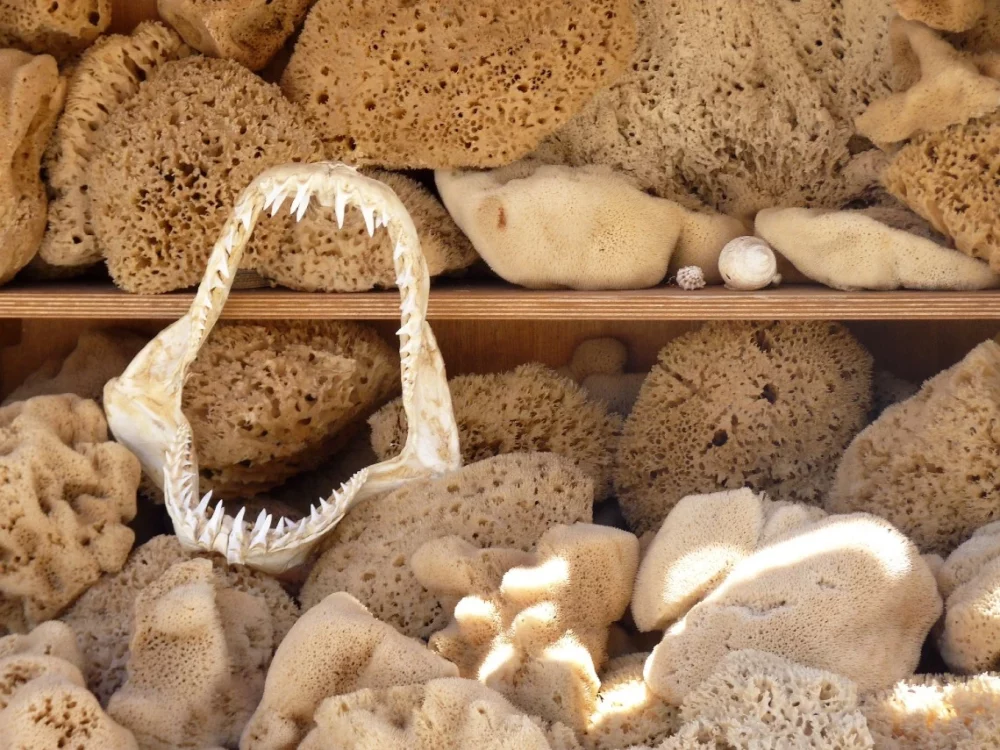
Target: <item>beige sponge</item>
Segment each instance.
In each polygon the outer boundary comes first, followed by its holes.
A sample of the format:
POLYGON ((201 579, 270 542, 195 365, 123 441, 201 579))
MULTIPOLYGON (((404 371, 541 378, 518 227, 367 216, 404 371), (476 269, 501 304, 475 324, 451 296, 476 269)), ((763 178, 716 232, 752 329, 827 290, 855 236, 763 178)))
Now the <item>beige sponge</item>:
POLYGON ((263 697, 240 740, 240 750, 281 750, 297 746, 313 726, 313 715, 324 699, 368 688, 374 689, 422 683, 437 678, 459 676, 456 666, 428 650, 422 642, 401 635, 389 625, 374 618, 362 604, 347 593, 331 594, 302 616, 279 646, 267 676, 263 697))
POLYGON ((111 22, 113 0, 62 0, 46 2, 42 0, 1 0, 0 5, 0 47, 15 47, 35 53, 48 53, 63 61, 82 51, 107 29, 111 22))
MULTIPOLYGON (((345 213, 343 229, 338 227, 334 209, 320 207, 313 202, 301 221, 296 221, 286 211, 272 221, 282 222, 286 235, 279 245, 256 245, 248 255, 249 261, 262 276, 287 287, 307 291, 358 292, 378 288, 394 288, 396 283, 392 239, 386 231, 369 236, 361 211, 351 205, 345 213)), ((389 186, 409 212, 416 228, 430 276, 434 276, 466 268, 478 259, 475 250, 448 214, 443 205, 418 183, 404 175, 372 169, 369 176, 389 186)))
POLYGON ((884 174, 885 185, 894 195, 927 220, 939 231, 952 238, 957 248, 968 255, 988 261, 994 270, 1000 272, 1000 233, 996 219, 996 206, 1000 204, 1000 188, 990 176, 1000 171, 1000 110, 982 117, 935 132, 919 134, 896 153, 884 174))
MULTIPOLYGON (((611 494, 611 472, 622 424, 621 418, 608 412, 605 406, 589 398, 587 392, 571 380, 540 364, 532 363, 520 366, 511 372, 459 376, 449 381, 453 409, 457 420, 463 463, 470 464, 495 455, 538 451, 555 453, 573 462, 593 480, 595 499, 602 500, 611 494)), ((401 401, 397 399, 370 417, 372 446, 381 461, 399 454, 407 434, 407 424, 401 401)))
POLYGON ((530 288, 568 288, 588 290, 642 288, 657 285, 667 276, 668 269, 691 265, 701 267, 708 282, 719 283, 718 258, 726 242, 746 232, 741 222, 726 216, 697 214, 674 202, 646 195, 627 179, 604 167, 549 166, 529 159, 491 172, 437 171, 436 182, 448 211, 495 273, 510 282, 530 288))
POLYGON ((281 83, 285 93, 316 116, 339 158, 391 168, 496 167, 521 158, 580 109, 599 88, 611 82, 630 61, 635 39, 630 4, 624 0, 552 0, 542 5, 514 5, 498 0, 478 4, 472 13, 464 0, 438 0, 429 6, 393 0, 318 0, 309 14, 281 83))
POLYGON ((40 177, 40 167, 44 149, 64 102, 65 82, 60 76, 55 59, 47 55, 34 56, 14 49, 0 49, 0 283, 5 283, 30 262, 37 252, 45 231, 47 216, 47 195, 40 177))
MULTIPOLYGON (((840 290, 890 290, 899 289, 975 290, 1000 286, 1000 276, 984 263, 926 238, 893 228, 859 211, 831 211, 820 209, 778 208, 760 210, 754 223, 758 234, 810 279, 840 290)), ((1000 105, 1000 83, 998 83, 998 105, 1000 105)))
POLYGON ((894 0, 896 8, 901 16, 906 19, 920 22, 932 28, 954 32, 961 32, 970 29, 984 14, 989 0, 894 0))
POLYGON ((370 327, 346 321, 284 321, 268 323, 224 323, 215 327, 190 369, 181 404, 194 432, 203 492, 211 489, 219 497, 244 497, 275 487, 293 475, 324 462, 374 408, 399 391, 399 361, 397 352, 370 327))
POLYGON ((934 577, 914 545, 886 521, 864 513, 824 518, 779 537, 735 566, 724 582, 671 626, 646 662, 644 675, 649 688, 669 702, 680 702, 709 675, 728 652, 743 649, 767 651, 811 667, 835 672, 855 681, 862 692, 882 688, 912 674, 918 663, 924 641, 943 610, 934 577))
POLYGON ((94 235, 89 169, 105 125, 116 110, 137 92, 141 83, 152 77, 165 62, 186 56, 189 51, 175 33, 160 23, 146 22, 139 25, 130 36, 113 35, 102 38, 82 55, 69 72, 65 107, 46 149, 44 162, 50 199, 48 226, 38 254, 42 260, 58 268, 90 265, 102 260, 102 251, 94 235))
POLYGON ((625 425, 615 467, 615 483, 621 507, 631 527, 640 534, 658 527, 672 507, 685 495, 749 486, 778 500, 819 504, 825 496, 844 447, 865 424, 871 401, 872 360, 870 354, 840 325, 817 322, 728 322, 710 324, 670 342, 661 352, 625 425))
POLYGON ((328 549, 318 560, 302 590, 301 600, 305 609, 317 604, 332 592, 346 591, 364 603, 375 616, 411 636, 426 637, 443 627, 451 617, 451 610, 416 581, 408 561, 423 543, 454 534, 479 547, 503 547, 529 551, 543 531, 556 524, 592 520, 593 497, 592 481, 569 462, 553 454, 512 454, 486 459, 437 478, 413 481, 394 491, 356 506, 328 537, 328 549))
MULTIPOLYGON (((189 287, 200 281, 211 249, 240 191, 266 168, 296 161, 313 161, 323 156, 317 135, 298 108, 285 100, 277 86, 266 83, 238 63, 214 58, 191 57, 161 65, 158 74, 138 88, 138 92, 115 110, 102 129, 101 146, 91 160, 89 183, 94 226, 114 282, 125 290, 138 293, 158 293, 189 287)), ((277 242, 281 234, 268 230, 264 219, 250 244, 277 242)))
POLYGON ((186 43, 207 55, 232 59, 252 70, 264 68, 304 19, 312 0, 200 0, 158 0, 157 7, 160 16, 180 33, 186 43))
POLYGON ((949 553, 970 536, 975 529, 996 518, 995 496, 1000 489, 1000 436, 997 425, 1000 418, 1000 344, 988 340, 971 351, 962 361, 926 382, 917 395, 887 408, 880 417, 854 439, 843 455, 824 507, 835 513, 866 511, 883 516, 907 535, 925 552, 949 553))

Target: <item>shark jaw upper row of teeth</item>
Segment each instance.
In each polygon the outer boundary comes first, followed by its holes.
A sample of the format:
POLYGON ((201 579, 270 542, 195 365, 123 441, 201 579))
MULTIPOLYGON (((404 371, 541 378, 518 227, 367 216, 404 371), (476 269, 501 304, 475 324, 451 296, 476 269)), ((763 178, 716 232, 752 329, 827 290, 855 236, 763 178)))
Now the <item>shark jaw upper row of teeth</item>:
POLYGON ((357 185, 345 180, 337 180, 333 189, 317 174, 304 179, 285 181, 279 180, 266 190, 262 210, 269 210, 272 217, 276 215, 290 195, 295 194, 289 209, 297 221, 302 221, 313 198, 321 205, 333 208, 338 227, 343 229, 346 213, 346 208, 350 205, 356 205, 361 211, 369 237, 373 236, 376 228, 389 226, 390 214, 383 196, 378 194, 378 190, 358 190, 357 185))

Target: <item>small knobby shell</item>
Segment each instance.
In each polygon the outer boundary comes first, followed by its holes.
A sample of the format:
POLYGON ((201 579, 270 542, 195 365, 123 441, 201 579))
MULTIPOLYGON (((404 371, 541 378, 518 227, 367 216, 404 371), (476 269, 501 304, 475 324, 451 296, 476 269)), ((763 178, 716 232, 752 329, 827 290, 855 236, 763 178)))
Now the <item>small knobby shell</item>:
POLYGON ((725 245, 720 254, 718 267, 726 287, 731 289, 748 291, 762 289, 772 284, 780 284, 781 278, 777 271, 777 263, 775 255, 771 248, 763 239, 752 236, 742 236, 732 240, 725 245))

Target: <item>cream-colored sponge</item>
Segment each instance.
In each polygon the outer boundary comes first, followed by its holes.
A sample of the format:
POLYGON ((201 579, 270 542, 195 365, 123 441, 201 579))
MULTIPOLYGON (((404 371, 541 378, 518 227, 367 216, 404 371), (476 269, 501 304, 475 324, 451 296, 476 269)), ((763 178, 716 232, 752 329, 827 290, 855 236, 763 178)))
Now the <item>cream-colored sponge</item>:
MULTIPOLYGON (((593 480, 595 499, 602 500, 611 494, 611 472, 622 424, 621 418, 608 412, 605 406, 589 398, 587 392, 571 380, 540 364, 531 363, 520 366, 511 372, 459 376, 449 381, 453 409, 458 425, 463 462, 469 464, 500 454, 540 451, 555 453, 571 461, 593 480)), ((400 453, 407 434, 407 420, 398 398, 370 417, 372 446, 381 461, 400 453)))
POLYGON ((160 23, 144 22, 129 35, 113 35, 102 38, 82 55, 69 72, 65 106, 46 149, 44 161, 50 198, 48 225, 39 252, 41 260, 59 268, 91 265, 102 260, 102 250, 95 238, 90 190, 90 164, 97 149, 104 126, 115 111, 138 91, 141 83, 151 78, 164 63, 186 56, 189 52, 178 35, 160 23))
MULTIPOLYGON (((116 109, 102 129, 101 146, 91 160, 89 183, 94 226, 114 282, 125 290, 138 293, 159 293, 189 287, 200 281, 211 249, 240 191, 266 168, 296 161, 314 161, 324 156, 318 137, 299 108, 286 101, 277 86, 266 83, 236 62, 199 56, 166 63, 153 78, 141 85, 138 92, 116 109)), ((266 218, 251 238, 251 246, 279 242, 281 233, 268 230, 266 218)))
POLYGON ((925 552, 949 553, 970 536, 975 529, 995 519, 996 505, 993 499, 1000 490, 1000 437, 997 426, 1000 415, 1000 344, 990 340, 977 346, 960 362, 926 382, 917 395, 887 408, 880 417, 853 440, 843 455, 824 507, 834 513, 865 511, 883 516, 907 535, 925 552))
POLYGON ((158 0, 157 7, 160 16, 178 31, 187 43, 204 54, 235 60, 253 71, 263 69, 304 19, 312 0, 206 0, 158 0))
MULTIPOLYGON (((65 81, 60 77, 56 60, 48 55, 35 56, 13 49, 0 49, 0 283, 5 283, 30 262, 37 252, 45 231, 48 203, 45 188, 40 178, 40 167, 44 149, 65 99, 65 81)), ((0 3, 0 13, 10 12, 0 3)))
POLYGON ((906 19, 923 23, 932 28, 954 32, 968 31, 984 15, 989 0, 894 0, 896 8, 901 16, 906 19))
POLYGON ((40 54, 45 53, 52 55, 63 61, 82 51, 107 29, 111 22, 113 0, 58 0, 47 2, 36 0, 0 0, 0 47, 13 47, 40 54))
POLYGON ((507 454, 483 460, 437 478, 414 481, 355 507, 331 533, 326 552, 319 558, 301 592, 303 607, 313 607, 331 593, 343 590, 358 598, 377 617, 410 636, 426 638, 449 622, 454 598, 441 599, 418 584, 409 561, 423 543, 453 534, 478 547, 504 547, 527 551, 533 547, 541 533, 556 524, 591 520, 594 500, 591 480, 566 460, 552 454, 507 454))
POLYGON ((659 354, 658 361, 647 377, 623 431, 615 466, 615 485, 625 518, 638 534, 657 528, 670 510, 683 496, 748 486, 779 500, 820 504, 828 490, 843 449, 866 422, 871 400, 872 357, 843 326, 818 322, 715 322, 671 341, 659 354))
POLYGON ((760 211, 755 218, 755 227, 758 234, 810 279, 840 290, 890 290, 899 289, 975 290, 1000 286, 1000 276, 985 263, 923 237, 893 228, 859 211, 831 211, 820 209, 791 208, 779 209, 772 208, 760 211))
POLYGON ((316 117, 337 158, 394 169, 407 168, 495 167, 518 160, 578 111, 598 89, 612 81, 630 61, 635 41, 630 5, 626 0, 551 0, 543 5, 514 5, 498 0, 478 4, 472 13, 464 0, 438 0, 431 5, 412 4, 398 0, 318 0, 311 10, 282 79, 282 90, 316 117))
POLYGON ((529 159, 491 172, 437 171, 435 180, 450 214, 494 272, 509 282, 532 288, 569 288, 587 290, 643 288, 661 283, 670 269, 690 265, 700 266, 709 282, 719 283, 718 258, 724 244, 745 232, 742 223, 727 216, 699 214, 671 201, 646 195, 627 179, 604 167, 550 166, 529 159))
POLYGON ((282 750, 296 746, 312 728, 314 713, 326 697, 343 695, 365 688, 379 688, 424 683, 435 678, 459 676, 456 666, 426 649, 423 643, 400 634, 389 625, 374 618, 362 604, 347 593, 331 594, 303 615, 279 646, 267 675, 263 696, 240 741, 240 750, 282 750))

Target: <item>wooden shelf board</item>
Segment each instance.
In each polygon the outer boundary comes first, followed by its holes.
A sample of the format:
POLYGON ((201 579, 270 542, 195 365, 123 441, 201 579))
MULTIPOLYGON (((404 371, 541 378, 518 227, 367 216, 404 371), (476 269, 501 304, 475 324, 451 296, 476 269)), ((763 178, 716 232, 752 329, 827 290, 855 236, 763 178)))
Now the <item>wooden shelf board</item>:
MULTIPOLYGON (((720 287, 688 292, 673 288, 595 292, 567 291, 534 291, 494 284, 490 285, 442 285, 432 289, 429 305, 429 318, 458 320, 649 320, 776 319, 883 320, 1000 320, 1000 291, 969 292, 843 292, 811 286, 792 286, 757 292, 733 292, 720 287)), ((184 314, 192 301, 191 292, 152 296, 131 295, 104 284, 55 284, 28 286, 11 286, 0 289, 0 319, 115 319, 172 320, 184 314)), ((394 291, 345 294, 305 293, 279 289, 233 291, 222 316, 231 319, 398 319, 398 294, 394 291)))

